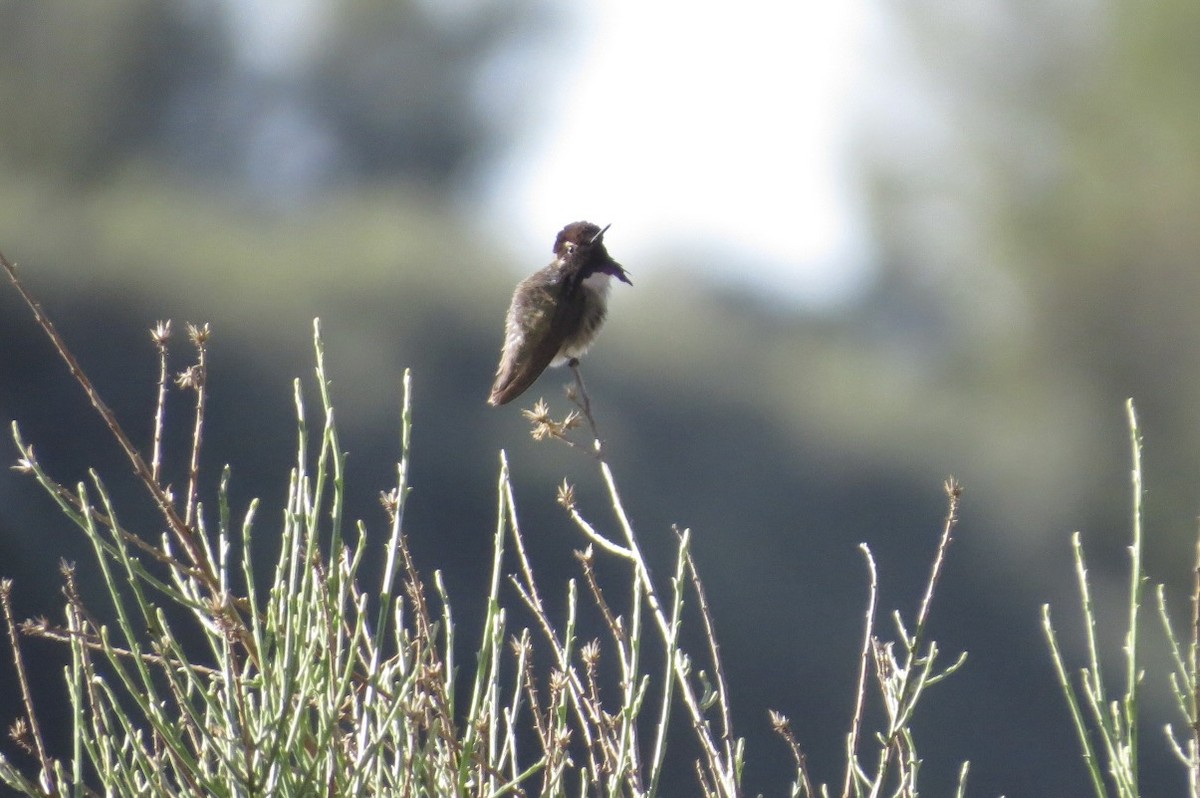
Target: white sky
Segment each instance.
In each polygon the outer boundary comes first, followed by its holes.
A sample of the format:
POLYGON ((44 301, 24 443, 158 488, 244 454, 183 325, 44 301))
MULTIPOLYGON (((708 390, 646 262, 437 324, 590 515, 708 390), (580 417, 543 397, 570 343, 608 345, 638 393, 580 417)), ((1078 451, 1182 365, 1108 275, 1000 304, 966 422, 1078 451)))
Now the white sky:
MULTIPOLYGON (((783 299, 823 305, 851 295, 867 278, 868 252, 845 155, 859 98, 872 16, 871 0, 742 0, 735 4, 696 0, 558 0, 569 23, 552 29, 559 38, 549 49, 555 71, 517 149, 497 172, 479 210, 521 263, 533 253, 548 259, 554 234, 567 222, 583 218, 613 226, 607 237, 611 252, 636 275, 698 249, 711 254, 711 264, 695 264, 717 279, 748 283, 783 299)), ((307 50, 328 8, 323 0, 224 0, 236 17, 234 29, 243 35, 242 53, 264 71, 286 69, 307 50)), ((450 15, 481 0, 423 0, 430 9, 450 15)), ((507 76, 501 68, 493 96, 503 98, 507 76)))
POLYGON ((567 66, 543 121, 505 171, 489 204, 499 228, 508 231, 516 251, 545 253, 561 225, 578 217, 614 225, 608 236, 610 250, 635 273, 667 249, 716 245, 713 251, 732 255, 716 276, 758 285, 803 301, 825 303, 852 293, 864 278, 866 257, 843 157, 864 50, 869 0, 806 3, 783 0, 744 0, 736 4, 676 0, 593 0, 574 15, 582 29, 560 62, 567 66))

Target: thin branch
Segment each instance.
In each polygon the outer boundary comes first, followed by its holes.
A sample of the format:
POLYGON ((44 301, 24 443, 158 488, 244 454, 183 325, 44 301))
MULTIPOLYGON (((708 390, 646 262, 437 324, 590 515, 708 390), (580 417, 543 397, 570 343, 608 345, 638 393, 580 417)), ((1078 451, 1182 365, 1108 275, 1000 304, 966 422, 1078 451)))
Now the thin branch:
POLYGON ((932 670, 936 647, 931 645, 930 653, 922 660, 919 654, 924 642, 928 617, 945 558, 957 521, 957 509, 962 490, 958 482, 950 476, 944 486, 948 499, 948 508, 942 533, 912 635, 907 634, 897 612, 896 619, 905 648, 905 659, 902 667, 896 664, 890 646, 876 645, 876 664, 880 682, 887 699, 889 674, 896 674, 898 679, 891 699, 895 704, 888 709, 890 728, 886 736, 881 739, 882 749, 876 775, 871 785, 871 798, 879 795, 886 780, 893 752, 900 767, 902 784, 907 770, 905 754, 909 746, 904 738, 907 723, 918 696, 926 684, 932 670), (914 679, 914 667, 919 669, 914 679))
POLYGON ((199 471, 199 460, 207 399, 207 346, 211 333, 210 326, 206 323, 202 325, 188 325, 188 333, 197 350, 197 362, 180 376, 179 383, 196 390, 196 400, 192 442, 189 463, 189 477, 185 508, 185 523, 190 527, 195 520, 194 515, 197 498, 199 471))
POLYGON ((16 625, 13 617, 11 601, 12 579, 0 580, 0 607, 2 607, 10 644, 13 652, 13 660, 17 673, 27 720, 41 766, 44 785, 51 795, 58 795, 59 791, 53 777, 54 770, 45 748, 43 737, 34 709, 32 696, 24 663, 20 648, 16 625))
POLYGON ((179 515, 170 498, 156 480, 153 472, 134 446, 113 414, 80 366, 56 328, 18 278, 14 265, 0 252, 0 266, 7 274, 12 284, 28 307, 75 379, 83 389, 89 400, 124 452, 134 471, 154 500, 172 532, 184 547, 192 561, 202 570, 206 587, 215 595, 219 593, 219 583, 213 567, 194 540, 195 532, 179 515))
POLYGON ((168 385, 168 351, 167 342, 171 333, 171 321, 167 320, 158 322, 150 334, 159 354, 159 371, 153 432, 153 449, 151 461, 152 477, 156 483, 161 483, 162 436, 165 423, 165 407, 168 385))
POLYGON ((1133 539, 1129 548, 1131 563, 1130 603, 1127 638, 1125 647, 1126 663, 1126 694, 1122 703, 1128 743, 1126 754, 1130 781, 1135 786, 1138 781, 1138 736, 1137 711, 1140 676, 1138 669, 1139 616, 1145 578, 1143 562, 1143 503, 1144 493, 1142 477, 1142 440, 1134 405, 1131 398, 1127 403, 1127 412, 1130 431, 1132 465, 1133 539))
POLYGON ((1197 536, 1196 563, 1193 570, 1192 621, 1192 636, 1190 648, 1191 670, 1190 676, 1192 689, 1191 694, 1191 716, 1192 750, 1190 774, 1192 796, 1200 796, 1200 535, 1197 536))
POLYGON ((687 567, 696 596, 700 613, 704 626, 718 691, 718 704, 721 712, 722 728, 721 738, 726 759, 732 763, 734 756, 734 748, 731 715, 728 697, 729 693, 711 612, 690 548, 686 552, 687 567))
POLYGON ((574 358, 569 361, 569 365, 574 374, 576 384, 574 393, 568 391, 568 397, 575 402, 589 423, 592 432, 594 453, 597 458, 603 457, 603 446, 596 422, 591 410, 590 398, 586 390, 579 365, 579 360, 574 358))
MULTIPOLYGON (((632 561, 634 557, 631 551, 601 534, 579 513, 574 500, 574 489, 565 479, 558 489, 557 502, 566 509, 571 518, 589 539, 606 551, 620 558, 632 561)), ((567 440, 573 445, 578 445, 567 440)))
POLYGON ((147 653, 136 654, 128 649, 105 644, 98 636, 51 625, 43 621, 26 621, 18 626, 23 635, 67 643, 75 640, 88 649, 113 655, 117 657, 131 659, 136 656, 146 663, 179 670, 186 670, 196 674, 219 680, 223 679, 223 673, 216 669, 159 654, 147 653))
MULTIPOLYGON (((575 391, 569 395, 591 427, 594 438, 592 454, 598 462, 618 524, 624 536, 628 555, 634 566, 635 579, 664 640, 672 638, 671 625, 666 616, 631 524, 622 504, 611 470, 603 455, 603 446, 591 408, 591 403, 576 360, 571 364, 576 380, 575 391)), ((689 679, 687 659, 679 656, 670 665, 674 670, 695 733, 715 782, 720 785, 724 796, 739 796, 740 792, 734 761, 719 751, 699 700, 689 679)), ((544 402, 539 402, 532 411, 525 412, 534 424, 534 439, 549 437, 561 440, 577 448, 582 448, 564 435, 575 422, 571 415, 562 423, 552 421, 544 402)), ((581 525, 587 533, 588 525, 581 525)))
POLYGON ((854 776, 858 770, 857 761, 857 747, 866 697, 866 687, 871 655, 872 641, 878 597, 878 577, 876 565, 867 543, 862 543, 859 547, 863 553, 867 564, 869 576, 869 596, 856 690, 855 707, 850 730, 847 740, 847 761, 842 794, 843 798, 849 798, 854 776))
POLYGON ((799 784, 803 790, 803 794, 809 798, 815 798, 816 795, 808 773, 806 757, 799 744, 791 727, 789 719, 781 713, 769 709, 768 714, 773 730, 783 738, 789 746, 797 771, 799 784))
POLYGON ((576 559, 580 562, 586 581, 594 601, 601 612, 615 642, 622 661, 622 666, 627 665, 625 653, 625 646, 627 642, 627 636, 620 621, 615 615, 604 597, 603 592, 596 578, 594 567, 594 551, 590 545, 585 551, 575 551, 576 559))
MULTIPOLYGON (((516 513, 515 499, 512 493, 511 483, 505 478, 502 490, 509 523, 524 582, 515 575, 509 577, 519 594, 538 620, 548 641, 553 648, 561 670, 568 676, 567 682, 580 723, 580 727, 585 739, 585 744, 590 751, 594 743, 587 719, 588 704, 583 686, 570 662, 568 654, 558 640, 536 586, 531 565, 526 552, 516 513)), ((502 452, 502 467, 507 469, 507 461, 502 452)), ((597 722, 597 728, 603 727, 597 722)))
POLYGON ((958 505, 962 490, 961 485, 951 476, 945 483, 945 490, 948 497, 948 509, 941 538, 939 543, 924 597, 918 614, 911 649, 914 653, 919 648, 937 584, 939 580, 946 554, 958 519, 957 515, 958 505))

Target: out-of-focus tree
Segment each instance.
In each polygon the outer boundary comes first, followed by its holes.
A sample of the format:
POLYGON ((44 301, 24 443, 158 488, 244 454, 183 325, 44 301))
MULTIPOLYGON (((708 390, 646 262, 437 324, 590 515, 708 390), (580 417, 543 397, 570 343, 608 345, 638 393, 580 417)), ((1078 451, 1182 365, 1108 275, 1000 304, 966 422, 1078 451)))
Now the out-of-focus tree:
POLYGON ((1194 514, 1195 477, 1200 471, 1200 333, 1195 306, 1200 298, 1200 228, 1195 221, 1200 202, 1200 55, 1200 6, 1180 0, 950 4, 919 0, 888 4, 906 46, 892 53, 919 89, 882 86, 869 117, 887 117, 886 134, 867 138, 873 221, 886 270, 878 300, 901 319, 916 314, 938 319, 938 342, 955 341, 964 371, 995 398, 1006 397, 1020 413, 1024 396, 1058 394, 1078 413, 1062 434, 1103 435, 1086 417, 1096 412, 1116 414, 1123 396, 1136 396, 1150 435, 1165 434, 1157 451, 1158 508, 1174 500, 1176 519, 1194 514))
POLYGON ((275 195, 366 179, 407 179, 427 189, 445 187, 499 146, 533 91, 532 58, 514 58, 512 53, 537 51, 528 43, 550 24, 541 2, 442 5, 374 0, 330 0, 307 4, 306 25, 277 26, 288 10, 266 4, 198 3, 125 0, 101 4, 50 1, 0 4, 0 106, 6 110, 0 165, 89 182, 135 157, 156 160, 192 179, 249 187, 275 195), (508 79, 484 80, 497 64, 508 79), (485 96, 485 84, 503 97, 485 96))
POLYGON ((0 163, 7 169, 34 171, 75 182, 94 181, 128 156, 152 144, 162 132, 160 123, 172 98, 198 74, 214 69, 224 55, 223 43, 214 35, 217 19, 190 12, 187 4, 150 0, 118 0, 102 3, 51 2, 11 2, 0 4, 0 108, 4 109, 3 133, 0 142, 0 163))
POLYGON ((348 169, 359 179, 398 174, 434 184, 456 176, 512 133, 513 116, 496 108, 520 109, 527 103, 536 75, 513 58, 514 40, 527 39, 550 24, 538 0, 510 3, 447 4, 440 12, 436 4, 401 0, 332 0, 328 31, 321 37, 310 74, 313 106, 330 125, 342 148, 348 169), (501 57, 510 71, 508 79, 490 84, 504 97, 484 97, 481 75, 501 57))

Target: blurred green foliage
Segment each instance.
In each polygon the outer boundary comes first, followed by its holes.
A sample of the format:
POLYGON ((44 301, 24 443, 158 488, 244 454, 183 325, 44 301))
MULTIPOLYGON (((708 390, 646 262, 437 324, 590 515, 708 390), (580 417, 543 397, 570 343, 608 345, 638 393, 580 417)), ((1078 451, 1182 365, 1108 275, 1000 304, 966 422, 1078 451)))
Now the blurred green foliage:
POLYGON ((8 170, 34 173, 74 185, 99 178, 124 158, 154 146, 160 120, 173 96, 197 73, 215 69, 230 52, 217 35, 220 17, 187 13, 187 4, 152 0, 115 0, 103 3, 48 2, 44 3, 6 2, 0 4, 0 108, 5 109, 0 161, 8 170))
POLYGON ((923 99, 920 122, 866 134, 872 217, 884 272, 879 288, 946 322, 932 341, 917 336, 911 346, 945 346, 957 380, 972 378, 991 395, 979 400, 1007 405, 1014 424, 1059 399, 1052 427, 1041 440, 1077 453, 1047 469, 1032 461, 1028 467, 1056 491, 1055 501, 1095 508, 1098 520, 1120 505, 1103 486, 1125 470, 1115 446, 1120 401, 1135 396, 1147 419, 1148 439, 1163 435, 1149 466, 1155 524, 1183 544, 1193 531, 1179 522, 1193 515, 1200 464, 1200 359, 1200 332, 1195 309, 1200 299, 1200 229, 1194 222, 1200 199, 1199 59, 1194 43, 1200 30, 1200 13, 1194 3, 1159 0, 1151 2, 989 4, 970 10, 929 2, 894 3, 890 15, 923 99), (1074 474, 1084 479, 1077 492, 1058 490, 1074 474))
MULTIPOLYGON (((965 484, 962 543, 947 571, 943 641, 972 652, 958 700, 936 716, 947 762, 974 759, 972 782, 991 792, 1072 794, 1064 720, 1036 630, 1036 605, 1069 600, 1069 531, 1110 542, 1109 555, 1088 542, 1094 571, 1121 574, 1128 504, 1123 400, 1136 398, 1147 443, 1147 572, 1176 585, 1187 579, 1200 470, 1200 268, 1200 112, 1200 9, 1188 1, 952 4, 913 0, 881 6, 887 44, 852 151, 866 196, 877 275, 869 291, 846 306, 816 315, 696 284, 686 261, 665 253, 658 270, 629 262, 637 286, 614 290, 611 321, 584 367, 618 465, 645 493, 628 497, 647 525, 691 524, 724 641, 748 651, 760 644, 758 623, 802 626, 810 636, 775 641, 777 660, 828 678, 832 694, 853 660, 861 588, 854 544, 869 539, 885 571, 904 558, 925 563, 928 548, 912 549, 937 524, 937 485, 951 472, 965 484), (1011 773, 1011 761, 1028 763, 1028 783, 1011 773), (1030 708, 1014 706, 1010 694, 1033 696, 1030 708)), ((540 84, 512 82, 512 95, 480 104, 478 77, 490 60, 554 18, 540 3, 475 5, 463 16, 437 16, 423 3, 329 3, 316 47, 289 73, 258 73, 234 47, 229 20, 207 4, 120 0, 107 4, 0 2, 0 246, 91 351, 92 362, 122 376, 139 356, 134 339, 103 336, 123 324, 141 337, 156 317, 214 322, 214 362, 280 394, 305 365, 309 321, 324 317, 344 429, 369 441, 360 463, 387 462, 399 369, 414 366, 419 417, 416 524, 428 524, 425 552, 466 550, 488 514, 493 452, 508 447, 526 491, 548 490, 573 464, 530 448, 520 417, 483 408, 506 302, 517 277, 547 261, 549 246, 514 263, 454 202, 455 192, 499 150, 540 84), (296 174, 287 157, 312 154, 296 174)), ((733 661, 731 681, 750 673, 741 720, 751 740, 767 703, 815 727, 840 728, 844 706, 823 696, 780 700, 794 674, 733 661)), ((0 345, 0 416, 36 413, 33 358, 0 345)), ((0 334, 15 342, 26 322, 0 290, 0 334)), ((555 397, 565 377, 548 373, 530 396, 555 397)), ((249 422, 240 407, 229 416, 234 440, 249 422)))

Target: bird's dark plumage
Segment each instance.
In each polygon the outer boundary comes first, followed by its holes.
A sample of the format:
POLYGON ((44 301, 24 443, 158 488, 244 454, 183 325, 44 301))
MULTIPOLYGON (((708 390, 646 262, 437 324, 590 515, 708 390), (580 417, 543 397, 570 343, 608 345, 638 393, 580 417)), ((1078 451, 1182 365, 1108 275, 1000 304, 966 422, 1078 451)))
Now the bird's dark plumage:
POLYGON ((603 243, 604 228, 583 221, 567 225, 557 235, 553 250, 556 257, 549 265, 522 281, 516 288, 506 319, 505 340, 494 384, 488 402, 494 406, 505 404, 523 393, 549 365, 558 365, 583 354, 594 338, 605 317, 608 286, 611 276, 631 284, 625 270, 608 255, 603 243))

